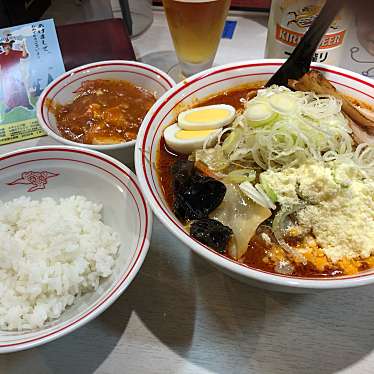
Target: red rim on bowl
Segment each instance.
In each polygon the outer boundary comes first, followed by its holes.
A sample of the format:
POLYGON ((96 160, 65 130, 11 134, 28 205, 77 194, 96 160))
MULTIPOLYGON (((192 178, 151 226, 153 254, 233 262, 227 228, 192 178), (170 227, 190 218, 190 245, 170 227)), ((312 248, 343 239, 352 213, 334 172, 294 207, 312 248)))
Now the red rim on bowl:
MULTIPOLYGON (((374 274, 367 272, 352 276, 345 276, 330 278, 297 277, 267 272, 241 264, 220 254, 190 237, 183 227, 164 207, 163 199, 156 187, 158 183, 158 178, 151 166, 148 172, 147 166, 156 163, 152 158, 158 145, 155 140, 161 126, 165 124, 165 119, 180 103, 204 88, 218 83, 235 79, 241 77, 271 75, 271 72, 265 73, 249 73, 248 69, 271 66, 277 68, 282 64, 283 60, 257 60, 259 61, 238 63, 210 69, 205 72, 196 75, 179 84, 161 98, 156 103, 153 110, 147 115, 139 132, 140 136, 136 146, 135 161, 137 174, 143 190, 149 200, 155 213, 163 222, 170 231, 176 231, 179 238, 187 245, 193 244, 192 249, 220 266, 239 275, 246 275, 257 281, 278 285, 290 286, 298 288, 341 288, 359 286, 365 284, 368 277, 374 277, 374 274), (168 105, 169 101, 179 96, 181 97, 170 110, 168 110, 161 120, 155 120, 159 113, 168 105), (183 93, 186 89, 204 81, 208 78, 213 78, 217 76, 215 80, 210 79, 207 84, 199 86, 189 94, 183 93), (221 73, 238 71, 238 75, 222 78, 221 73), (150 129, 156 127, 153 138, 149 141, 150 129), (150 141, 150 152, 146 148, 150 141), (246 72, 241 71, 247 68, 246 72)), ((343 69, 331 67, 321 64, 315 64, 314 68, 324 72, 340 76, 367 86, 368 92, 337 82, 331 81, 338 85, 344 86, 365 96, 370 100, 374 100, 374 95, 369 94, 374 90, 374 83, 365 80, 358 74, 349 72, 343 69)))
MULTIPOLYGON (((47 109, 47 99, 53 101, 59 93, 70 85, 83 78, 91 77, 96 75, 103 74, 102 69, 92 73, 91 69, 106 68, 105 73, 128 73, 144 77, 158 84, 161 89, 166 92, 175 85, 173 79, 164 72, 157 68, 149 65, 134 61, 128 61, 114 60, 112 61, 106 61, 84 65, 71 70, 65 73, 50 83, 43 91, 38 100, 37 109, 37 115, 41 124, 49 135, 60 141, 72 146, 78 146, 90 149, 98 149, 97 146, 89 144, 80 144, 64 138, 53 129, 50 118, 51 112, 47 109), (78 73, 77 78, 67 83, 64 82, 78 73), (60 87, 55 93, 51 94, 57 87, 60 87), (139 70, 128 70, 132 68, 139 70)), ((135 141, 130 141, 125 143, 109 145, 100 145, 100 150, 109 150, 129 146, 135 144, 135 141)))
MULTIPOLYGON (((140 268, 143 262, 149 246, 149 242, 153 220, 152 215, 134 175, 130 170, 119 162, 110 157, 95 151, 63 146, 46 146, 33 148, 12 152, 0 157, 0 163, 16 159, 21 156, 31 155, 36 157, 18 162, 12 163, 0 169, 0 171, 24 164, 31 164, 35 162, 46 160, 61 160, 68 164, 69 162, 80 163, 85 166, 89 166, 109 175, 117 181, 133 201, 137 209, 138 218, 141 225, 135 249, 131 250, 132 256, 127 268, 122 275, 99 299, 96 303, 90 306, 88 310, 82 311, 79 315, 75 316, 62 325, 57 322, 56 325, 49 327, 44 331, 36 332, 32 331, 28 332, 19 332, 25 336, 13 342, 3 341, 0 340, 0 353, 16 351, 25 349, 46 343, 64 335, 87 323, 112 304, 131 282, 140 268), (54 153, 53 157, 47 154, 52 152, 54 153), (144 224, 142 225, 142 214, 144 217, 144 224), (78 158, 84 156, 84 160, 78 158), (34 337, 26 337, 35 334, 34 337)), ((11 339, 13 335, 9 334, 7 340, 11 339)))

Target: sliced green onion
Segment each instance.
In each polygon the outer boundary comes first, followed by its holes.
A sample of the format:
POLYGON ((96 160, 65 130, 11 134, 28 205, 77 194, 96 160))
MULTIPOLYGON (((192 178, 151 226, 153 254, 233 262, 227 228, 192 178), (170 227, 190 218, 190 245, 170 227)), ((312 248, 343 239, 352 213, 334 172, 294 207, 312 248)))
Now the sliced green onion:
POLYGON ((225 154, 230 154, 234 151, 242 136, 242 131, 240 128, 236 128, 236 129, 232 131, 224 141, 222 145, 222 149, 225 154))
POLYGON ((240 184, 239 187, 242 191, 244 193, 251 199, 256 203, 267 209, 275 209, 276 207, 264 193, 262 190, 262 192, 255 188, 251 183, 246 181, 240 184))
POLYGON ((297 106, 297 102, 294 97, 287 93, 278 93, 271 96, 270 95, 269 102, 270 104, 272 109, 278 113, 285 114, 290 114, 296 112, 297 106))
POLYGON ((276 209, 276 205, 274 203, 268 196, 262 188, 263 187, 259 184, 256 184, 255 187, 264 197, 267 202, 268 205, 270 209, 274 210, 276 209))
POLYGON ((271 108, 267 103, 263 102, 254 102, 247 106, 244 114, 247 124, 254 128, 263 126, 270 123, 274 122, 278 116, 271 108))
POLYGON ((238 170, 235 170, 229 173, 223 180, 226 183, 238 184, 242 183, 246 181, 249 182, 253 182, 256 178, 256 173, 254 170, 250 169, 242 169, 238 170))
POLYGON ((260 183, 262 187, 262 188, 266 194, 270 199, 273 203, 277 202, 278 198, 276 193, 275 192, 270 186, 263 174, 262 173, 260 176, 260 183))
POLYGON ((279 245, 287 252, 297 259, 305 265, 308 263, 305 257, 295 249, 289 245, 286 241, 284 237, 286 228, 285 227, 285 222, 288 217, 293 214, 305 208, 305 205, 301 204, 296 204, 298 205, 284 207, 278 212, 274 218, 272 228, 279 245))
MULTIPOLYGON (((347 120, 341 112, 341 102, 332 96, 324 95, 317 95, 312 92, 292 92, 284 87, 273 86, 259 91, 257 97, 245 103, 245 109, 243 113, 239 114, 230 129, 224 129, 221 135, 230 132, 223 142, 219 141, 217 145, 211 149, 203 150, 201 157, 211 169, 216 169, 218 163, 223 165, 222 170, 227 167, 235 167, 238 161, 250 167, 254 164, 265 170, 270 169, 278 170, 284 167, 297 166, 309 159, 331 161, 337 160, 344 155, 352 154, 354 150, 354 143, 351 136, 351 130, 347 120), (287 110, 292 110, 295 104, 295 112, 282 114, 287 110), (279 98, 287 104, 280 108, 279 98), (271 99, 274 105, 274 101, 276 110, 269 104, 271 99), (259 105, 255 112, 252 110, 259 105)), ((359 148, 359 152, 355 151, 354 161, 366 174, 374 175, 374 151, 369 151, 359 148)), ((266 186, 262 186, 266 193, 266 186)))

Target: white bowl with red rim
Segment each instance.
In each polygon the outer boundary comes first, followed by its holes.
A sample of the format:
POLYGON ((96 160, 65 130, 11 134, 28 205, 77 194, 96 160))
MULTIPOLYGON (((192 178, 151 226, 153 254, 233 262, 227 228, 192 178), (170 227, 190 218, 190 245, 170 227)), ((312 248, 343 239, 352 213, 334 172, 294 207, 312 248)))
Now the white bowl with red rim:
POLYGON ((26 349, 46 343, 69 333, 87 323, 108 308, 127 288, 141 267, 149 247, 153 220, 151 211, 147 204, 139 187, 135 175, 125 166, 113 158, 96 151, 73 147, 61 146, 47 146, 25 149, 0 156, 0 195, 2 201, 8 201, 21 196, 26 196, 36 200, 45 197, 59 198, 80 195, 85 196, 88 200, 103 204, 102 221, 119 233, 121 244, 111 277, 101 280, 98 290, 86 294, 77 299, 74 304, 65 310, 59 319, 48 322, 43 328, 27 331, 0 331, 0 353, 4 353, 26 349))
MULTIPOLYGON (((321 279, 315 278, 305 278, 272 274, 246 266, 221 255, 190 237, 165 201, 155 165, 160 140, 164 130, 168 125, 172 124, 181 108, 187 107, 207 97, 244 84, 261 81, 267 81, 285 60, 269 59, 240 62, 226 65, 210 69, 187 79, 174 87, 157 101, 145 118, 139 132, 135 153, 135 166, 140 185, 154 212, 164 225, 179 239, 195 252, 226 273, 233 277, 250 284, 271 289, 289 292, 306 292, 315 290, 347 288, 366 285, 374 283, 374 270, 360 273, 354 276, 321 279)), ((374 81, 355 73, 339 68, 321 64, 313 64, 314 68, 322 72, 341 92, 364 101, 374 106, 374 81)))
POLYGON ((132 164, 133 160, 134 148, 136 141, 131 141, 119 144, 105 145, 94 145, 78 143, 64 138, 60 133, 58 129, 55 117, 48 104, 50 101, 59 103, 63 105, 72 102, 76 94, 76 90, 80 87, 82 82, 88 80, 102 79, 117 80, 124 80, 141 87, 155 94, 156 98, 160 97, 172 87, 176 84, 173 79, 164 72, 157 68, 140 62, 120 60, 112 60, 88 64, 78 67, 67 72, 58 77, 47 86, 43 91, 37 103, 37 117, 40 124, 44 131, 50 136, 63 144, 101 151, 114 157, 127 164, 132 164))

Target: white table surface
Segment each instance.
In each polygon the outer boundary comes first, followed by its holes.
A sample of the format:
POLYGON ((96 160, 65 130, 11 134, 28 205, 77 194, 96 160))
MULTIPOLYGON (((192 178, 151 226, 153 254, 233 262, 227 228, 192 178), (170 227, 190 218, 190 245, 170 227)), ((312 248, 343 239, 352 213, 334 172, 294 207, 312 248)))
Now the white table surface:
MULTIPOLYGON (((222 373, 290 374, 341 373, 374 374, 374 286, 350 290, 302 295, 280 294, 253 288, 233 280, 214 269, 171 236, 156 219, 154 227, 151 247, 143 267, 131 285, 115 304, 95 320, 69 335, 44 346, 27 351, 0 356, 0 374, 24 374, 65 373, 69 374, 154 373, 187 373, 191 374, 222 373)), ((216 62, 221 63, 247 58, 261 57, 264 48, 266 16, 237 16, 241 24, 248 24, 254 32, 252 37, 247 40, 246 49, 235 47, 239 38, 247 38, 246 33, 239 28, 234 41, 223 40, 216 62)), ((172 50, 171 44, 162 15, 156 13, 154 26, 134 42, 138 58, 153 51, 172 50)), ((0 147, 1 154, 21 147, 54 144, 50 138, 44 138, 0 147)))

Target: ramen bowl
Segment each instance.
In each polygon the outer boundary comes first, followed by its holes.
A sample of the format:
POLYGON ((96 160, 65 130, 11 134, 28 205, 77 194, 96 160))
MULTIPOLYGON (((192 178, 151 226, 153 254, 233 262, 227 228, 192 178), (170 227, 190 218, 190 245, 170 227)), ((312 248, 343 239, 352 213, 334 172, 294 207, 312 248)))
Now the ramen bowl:
POLYGON ((20 150, 0 156, 0 185, 1 201, 6 202, 24 196, 36 201, 48 197, 56 200, 77 195, 83 196, 89 201, 102 204, 102 221, 118 233, 120 245, 110 276, 101 280, 96 290, 78 296, 72 305, 66 308, 59 318, 45 322, 42 327, 30 330, 14 331, 0 331, 0 354, 27 349, 52 341, 74 331, 102 313, 107 308, 126 290, 140 269, 148 250, 152 227, 152 214, 137 183, 135 175, 125 166, 115 159, 96 151, 73 147, 59 146, 46 146, 20 150))
MULTIPOLYGON (((166 202, 156 169, 156 159, 161 137, 166 126, 172 124, 181 108, 190 106, 212 95, 243 85, 268 80, 284 61, 280 60, 256 60, 231 64, 210 69, 181 82, 160 98, 147 115, 140 129, 135 152, 135 166, 140 185, 154 212, 168 230, 193 251, 224 272, 241 281, 249 284, 280 291, 293 292, 308 292, 317 290, 340 289, 368 285, 374 283, 374 271, 372 270, 349 276, 322 278, 297 277, 271 273, 246 266, 222 255, 195 240, 187 233, 166 202)), ((321 64, 314 64, 313 68, 323 73, 341 92, 370 104, 374 104, 374 82, 368 78, 359 75, 346 70, 321 64)))
POLYGON ((134 61, 115 60, 111 61, 105 61, 89 64, 75 68, 58 77, 45 88, 40 97, 37 104, 37 117, 40 124, 44 131, 50 136, 61 143, 72 146, 78 146, 87 149, 91 149, 103 152, 113 157, 130 166, 133 166, 133 160, 135 140, 117 144, 101 145, 94 145, 75 142, 67 139, 63 137, 57 127, 56 119, 52 109, 50 103, 57 103, 63 105, 72 102, 76 96, 76 92, 84 81, 101 79, 112 80, 124 80, 143 88, 149 92, 154 93, 155 97, 159 98, 172 87, 175 83, 166 73, 152 66, 134 61))

